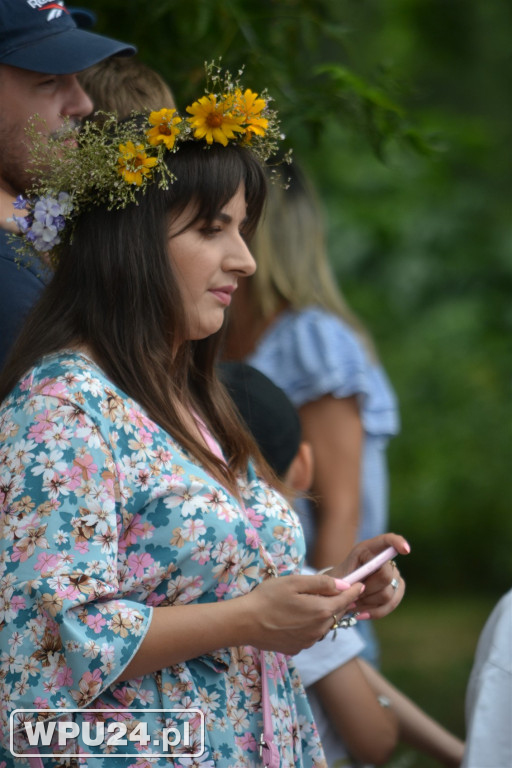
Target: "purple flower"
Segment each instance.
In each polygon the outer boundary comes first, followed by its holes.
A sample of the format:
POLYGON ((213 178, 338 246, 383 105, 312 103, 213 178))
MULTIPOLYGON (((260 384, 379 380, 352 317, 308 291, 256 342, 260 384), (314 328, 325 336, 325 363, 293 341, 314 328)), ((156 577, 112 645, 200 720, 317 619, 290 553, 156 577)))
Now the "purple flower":
POLYGON ((13 204, 14 208, 20 210, 26 209, 29 204, 29 202, 27 198, 20 194, 16 198, 13 204))
POLYGON ((19 229, 22 234, 27 234, 32 222, 32 216, 19 216, 13 215, 12 218, 17 225, 19 229))
MULTIPOLYGON (((70 215, 73 210, 72 200, 68 193, 61 192, 56 196, 52 194, 36 199, 35 202, 25 201, 24 207, 29 207, 30 213, 26 218, 18 217, 13 217, 20 229, 36 250, 46 252, 50 250, 61 241, 58 233, 64 229, 67 222, 66 217, 70 215)), ((20 203, 23 198, 19 196, 20 203)))

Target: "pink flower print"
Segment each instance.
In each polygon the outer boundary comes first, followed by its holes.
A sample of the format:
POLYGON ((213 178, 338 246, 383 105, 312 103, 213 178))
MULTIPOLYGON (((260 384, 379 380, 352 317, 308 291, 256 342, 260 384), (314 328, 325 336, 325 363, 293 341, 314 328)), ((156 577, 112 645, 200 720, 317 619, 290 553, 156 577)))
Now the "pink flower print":
POLYGON ((44 709, 48 708, 48 699, 43 699, 39 696, 34 699, 34 706, 39 709, 44 709))
POLYGON ((135 483, 139 488, 141 490, 146 490, 149 488, 151 479, 151 471, 147 468, 142 468, 138 470, 137 476, 135 479, 135 483))
POLYGON ((50 411, 46 409, 44 412, 35 416, 35 422, 30 428, 27 437, 34 439, 36 443, 42 443, 45 439, 45 431, 53 429, 53 423, 50 411))
POLYGON ((73 682, 72 671, 70 667, 64 666, 59 669, 56 679, 56 683, 59 688, 70 686, 73 682))
POLYGON ((38 570, 41 571, 41 575, 45 576, 55 569, 60 560, 58 555, 47 552, 42 552, 38 555, 36 563, 34 566, 34 570, 38 570))
POLYGON ((262 524, 264 519, 264 515, 258 514, 252 507, 246 508, 246 513, 249 520, 255 528, 259 528, 262 524))
POLYGON ((216 595, 219 600, 223 599, 225 595, 229 592, 229 588, 228 584, 225 583, 221 583, 216 587, 215 592, 216 595))
POLYGON ((137 694, 135 690, 129 686, 125 686, 122 688, 118 689, 113 692, 113 695, 119 703, 123 706, 127 708, 131 706, 137 694))
POLYGON ((17 612, 25 608, 26 602, 24 597, 18 595, 14 595, 11 600, 11 607, 13 611, 17 612))
POLYGON ((130 419, 132 424, 134 424, 137 428, 141 428, 145 427, 150 432, 155 432, 158 428, 155 423, 140 411, 132 408, 129 412, 130 419))
POLYGON ((78 487, 81 485, 82 477, 82 471, 81 467, 77 466, 73 466, 67 469, 67 473, 69 480, 68 487, 70 491, 74 491, 78 487))
POLYGON ((172 457, 172 453, 166 449, 162 445, 156 449, 155 454, 155 461, 159 464, 165 465, 167 463, 171 461, 172 457))
POLYGON ((20 384, 20 387, 21 391, 28 391, 32 386, 34 375, 35 374, 31 373, 23 379, 20 384))
POLYGON ((255 751, 258 749, 258 745, 252 733, 248 732, 240 737, 236 737, 236 741, 239 747, 241 747, 243 751, 255 751))
POLYGON ((159 605, 166 599, 165 595, 160 595, 154 592, 147 597, 146 604, 155 607, 159 605))
POLYGON ((269 661, 267 668, 267 672, 270 679, 279 680, 283 678, 283 674, 285 674, 287 669, 286 656, 277 652, 274 654, 266 656, 269 661))
POLYGON ((142 553, 140 555, 133 553, 128 558, 127 563, 130 570, 130 574, 139 578, 143 576, 145 569, 153 565, 154 560, 149 553, 142 553))
POLYGON ((51 379, 46 378, 41 381, 36 391, 45 396, 66 397, 68 393, 65 384, 62 382, 51 379))
POLYGON ((98 634, 100 633, 103 627, 107 622, 99 613, 94 615, 88 615, 86 621, 87 625, 92 629, 98 634))
POLYGON ((147 539, 154 530, 154 526, 146 521, 142 522, 141 514, 136 513, 132 518, 126 527, 119 542, 119 550, 124 551, 129 547, 136 544, 138 538, 147 539))
POLYGON ((82 554, 87 554, 89 550, 89 545, 87 541, 83 540, 77 540, 75 544, 74 549, 75 550, 82 554))
POLYGON ((246 542, 247 546, 256 549, 258 548, 261 540, 257 531, 252 528, 247 528, 245 531, 246 542))
POLYGON ((97 465, 94 463, 93 458, 88 454, 84 455, 73 460, 73 465, 78 468, 81 472, 82 478, 85 481, 91 479, 92 475, 97 473, 98 469, 97 465))
POLYGON ((80 591, 75 585, 69 584, 66 586, 60 586, 55 589, 57 596, 63 599, 68 599, 72 601, 76 599, 80 595, 80 591))
POLYGON ((95 669, 92 673, 88 671, 84 673, 79 682, 79 691, 71 690, 71 694, 79 706, 84 706, 89 703, 97 694, 101 686, 101 672, 99 669, 95 669))

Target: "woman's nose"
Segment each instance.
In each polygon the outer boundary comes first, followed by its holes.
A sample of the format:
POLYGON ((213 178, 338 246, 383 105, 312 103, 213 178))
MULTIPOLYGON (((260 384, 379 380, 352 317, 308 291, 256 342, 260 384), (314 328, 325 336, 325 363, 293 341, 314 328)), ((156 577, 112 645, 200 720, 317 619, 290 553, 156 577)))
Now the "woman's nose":
POLYGON ((244 276, 251 276, 256 270, 256 263, 244 238, 239 234, 235 248, 226 263, 226 271, 234 271, 244 276))

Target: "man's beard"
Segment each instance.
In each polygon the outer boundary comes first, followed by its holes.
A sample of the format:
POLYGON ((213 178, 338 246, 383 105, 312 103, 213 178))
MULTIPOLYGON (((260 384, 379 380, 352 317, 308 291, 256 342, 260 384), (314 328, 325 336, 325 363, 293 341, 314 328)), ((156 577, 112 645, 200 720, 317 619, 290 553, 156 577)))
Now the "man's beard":
MULTIPOLYGON (((30 169, 30 140, 25 136, 25 131, 16 126, 5 125, 0 117, 0 146, 2 150, 0 154, 0 185, 9 192, 15 195, 24 194, 31 188, 34 182, 34 176, 30 169)), ((72 120, 67 125, 52 132, 52 137, 57 138, 61 135, 69 135, 70 130, 77 130, 80 126, 79 121, 72 120)))
POLYGON ((13 127, 3 126, 0 120, 0 146, 2 149, 0 156, 0 182, 5 189, 15 195, 22 194, 31 186, 32 178, 27 169, 28 164, 29 150, 24 141, 20 140, 19 131, 13 127))

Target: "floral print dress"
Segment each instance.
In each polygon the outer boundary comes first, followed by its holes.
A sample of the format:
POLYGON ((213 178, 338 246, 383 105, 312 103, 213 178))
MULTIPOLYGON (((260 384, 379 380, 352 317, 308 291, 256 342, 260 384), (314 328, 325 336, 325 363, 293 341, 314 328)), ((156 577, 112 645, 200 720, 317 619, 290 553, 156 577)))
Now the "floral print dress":
MULTIPOLYGON (((150 710, 183 708, 199 710, 204 717, 205 748, 201 756, 193 746, 184 751, 190 756, 151 757, 155 748, 135 739, 126 746, 83 743, 81 731, 67 751, 80 756, 44 758, 44 767, 87 765, 96 768, 167 766, 209 768, 250 768, 262 765, 257 743, 262 729, 260 655, 254 647, 225 648, 137 679, 115 682, 141 645, 155 607, 222 601, 247 593, 270 573, 285 574, 299 570, 303 559, 304 539, 296 516, 282 497, 258 477, 251 467, 240 485, 244 508, 176 442, 144 413, 143 409, 116 387, 88 357, 71 351, 45 357, 23 379, 0 408, 0 505, 1 509, 0 600, 0 763, 27 765, 27 757, 13 758, 9 750, 9 717, 13 710, 36 708, 42 711, 31 719, 46 722, 57 709, 127 709, 124 719, 117 711, 114 720, 125 720, 130 734, 142 720, 152 738, 173 720, 150 710)), ((279 653, 265 652, 274 732, 282 768, 326 766, 304 689, 291 660, 279 653)), ((13 717, 14 747, 21 752, 30 752, 18 733, 27 714, 13 717)), ((69 718, 81 722, 109 717, 77 711, 69 718)), ((64 749, 53 744, 47 754, 64 749)))

